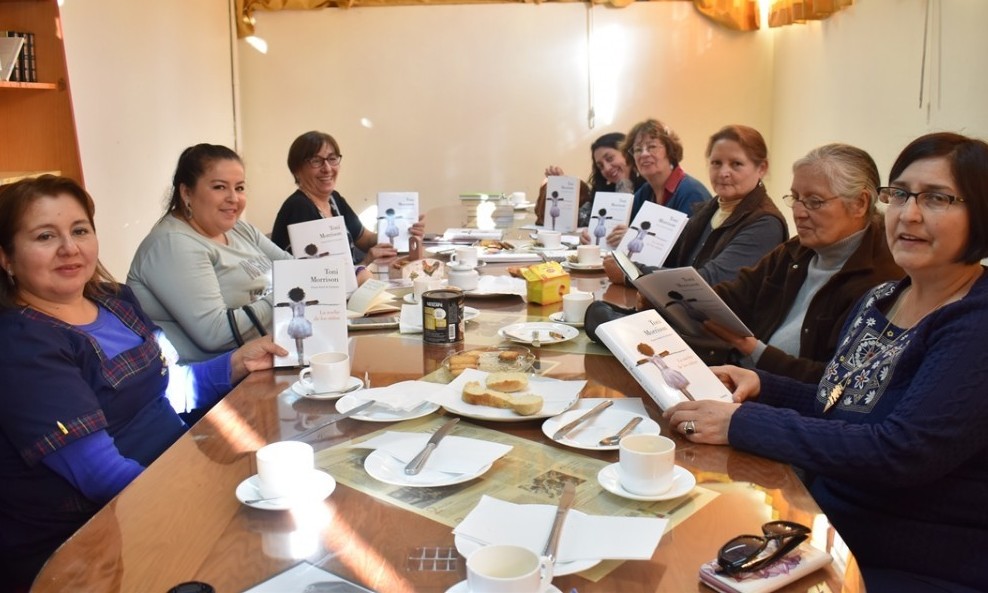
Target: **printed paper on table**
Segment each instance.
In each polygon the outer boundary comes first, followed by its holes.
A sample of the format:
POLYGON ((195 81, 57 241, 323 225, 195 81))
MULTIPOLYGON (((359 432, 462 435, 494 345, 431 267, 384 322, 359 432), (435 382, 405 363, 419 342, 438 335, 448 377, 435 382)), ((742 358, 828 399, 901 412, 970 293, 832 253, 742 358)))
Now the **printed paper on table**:
POLYGON ((662 266, 683 229, 688 219, 687 214, 650 202, 645 202, 631 223, 617 249, 626 254, 635 264, 656 267, 662 266))
POLYGON ((290 352, 287 357, 275 357, 275 366, 306 366, 308 354, 330 351, 347 351, 348 343, 344 264, 345 257, 339 256, 327 256, 322 258, 310 259, 282 260, 273 262, 273 286, 274 308, 273 340, 290 352))
POLYGON ((732 397, 730 392, 687 344, 655 310, 648 310, 600 324, 596 330, 597 336, 631 374, 659 406, 664 410, 682 401, 708 399, 730 402, 732 397))
POLYGON ((409 228, 419 219, 418 192, 379 192, 377 200, 378 210, 377 234, 379 243, 390 243, 400 252, 405 253, 409 251, 409 228))
POLYGON ((579 207, 579 193, 580 181, 576 177, 568 176, 551 176, 547 178, 544 229, 565 232, 577 230, 579 207))
POLYGON ((339 256, 343 258, 344 272, 344 286, 347 294, 352 293, 357 287, 355 272, 344 218, 339 216, 287 225, 292 254, 298 259, 309 259, 330 256, 339 256))

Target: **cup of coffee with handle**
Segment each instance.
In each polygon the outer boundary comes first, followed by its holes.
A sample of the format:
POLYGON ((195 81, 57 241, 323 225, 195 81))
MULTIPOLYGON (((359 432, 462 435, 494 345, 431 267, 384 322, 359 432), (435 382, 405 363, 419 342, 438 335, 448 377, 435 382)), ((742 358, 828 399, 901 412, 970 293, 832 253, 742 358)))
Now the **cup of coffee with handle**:
POLYGON ((299 374, 299 384, 310 393, 325 393, 342 390, 346 388, 350 379, 350 360, 347 353, 337 352, 326 352, 313 355, 309 359, 309 366, 301 370, 299 374))
POLYGON ((626 491, 643 496, 656 496, 669 490, 672 485, 675 463, 675 441, 663 436, 650 434, 626 435, 619 443, 619 482, 626 491))
POLYGON ((306 492, 307 485, 311 482, 314 470, 314 451, 311 445, 298 441, 282 441, 265 445, 256 451, 256 460, 259 492, 262 498, 286 497, 306 492))
POLYGON ((472 593, 544 593, 550 587, 553 575, 553 562, 547 557, 541 556, 526 548, 514 545, 489 545, 476 550, 468 557, 466 562, 468 591, 472 593))
POLYGON ((460 268, 476 268, 478 265, 478 252, 476 248, 469 246, 456 248, 454 252, 450 256, 450 266, 460 268))

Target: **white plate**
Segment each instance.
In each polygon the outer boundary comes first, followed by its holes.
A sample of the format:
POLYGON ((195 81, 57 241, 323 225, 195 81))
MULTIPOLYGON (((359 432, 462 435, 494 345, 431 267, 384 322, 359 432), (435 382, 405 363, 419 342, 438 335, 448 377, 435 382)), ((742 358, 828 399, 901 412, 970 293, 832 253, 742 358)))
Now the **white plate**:
MULTIPOLYGON (((600 559, 585 559, 568 562, 564 562, 556 563, 554 570, 554 576, 564 576, 585 570, 594 566, 600 563, 600 559)), ((466 558, 475 551, 485 546, 484 545, 470 538, 465 537, 458 535, 454 535, 454 546, 459 553, 466 558)), ((575 515, 585 516, 585 514, 578 510, 572 509, 568 512, 575 515)), ((537 554, 540 551, 535 550, 537 554)))
MULTIPOLYGON (((445 592, 447 593, 470 593, 468 586, 468 582, 465 580, 456 584, 445 592)), ((562 591, 550 583, 548 587, 546 588, 545 593, 562 593, 562 591)))
POLYGON ((549 315, 549 318, 552 322, 565 324, 574 327, 581 328, 585 325, 582 321, 578 322, 571 322, 566 320, 563 312, 560 311, 549 315))
POLYGON ((579 336, 579 330, 569 325, 557 323, 539 322, 523 323, 513 324, 502 328, 497 332, 502 338, 521 343, 532 344, 532 331, 538 331, 541 345, 548 345, 563 342, 579 336), (563 337, 550 337, 549 332, 555 332, 563 337), (528 339, 523 338, 528 335, 528 339))
POLYGON ((303 386, 299 380, 292 384, 291 389, 297 394, 310 399, 321 400, 333 400, 342 397, 348 389, 355 388, 354 391, 357 391, 363 388, 363 382, 360 378, 351 376, 349 378, 345 388, 341 390, 323 393, 317 393, 303 386))
POLYGON ((375 450, 365 459, 364 467, 369 475, 379 481, 393 485, 407 487, 439 487, 462 483, 476 478, 484 474, 491 468, 493 464, 488 464, 475 473, 467 474, 448 473, 429 469, 427 464, 418 475, 406 475, 404 470, 408 463, 399 460, 382 450, 375 450))
MULTIPOLYGON (((409 411, 405 412, 392 410, 375 404, 349 418, 371 422, 393 422, 423 417, 439 409, 439 404, 424 401, 423 404, 409 411)), ((339 399, 336 404, 337 412, 344 413, 360 404, 364 401, 347 395, 339 399)))
POLYGON ((442 407, 451 413, 467 418, 497 422, 516 422, 543 419, 558 415, 570 408, 578 402, 580 393, 585 385, 585 381, 566 381, 534 375, 529 376, 528 392, 541 395, 546 399, 543 408, 539 413, 527 416, 519 415, 512 410, 471 404, 463 401, 460 396, 464 384, 470 380, 478 380, 476 374, 480 371, 467 370, 447 386, 457 396, 442 400, 442 407))
POLYGON ((597 477, 600 484, 603 488, 616 495, 633 500, 646 501, 659 501, 675 499, 690 493, 696 485, 696 480, 692 473, 680 466, 674 466, 673 484, 669 490, 661 494, 650 496, 637 495, 629 492, 622 487, 619 480, 619 463, 613 463, 600 470, 597 477))
MULTIPOLYGON (((611 408, 607 409, 582 423, 572 430, 564 437, 555 442, 580 449, 595 450, 619 450, 619 445, 602 446, 598 443, 601 439, 615 434, 630 421, 637 416, 644 419, 628 434, 660 434, 660 427, 655 421, 643 415, 611 408)), ((588 408, 568 411, 545 421, 542 426, 543 433, 551 440, 553 435, 558 429, 589 411, 588 408)))
POLYGON ((593 264, 581 264, 567 261, 563 261, 561 264, 563 268, 570 269, 576 271, 604 271, 603 263, 593 264))
POLYGON ((259 486, 260 479, 256 474, 246 479, 239 484, 236 490, 236 497, 242 503, 253 508, 265 510, 287 510, 299 504, 324 500, 335 490, 336 482, 332 476, 320 470, 314 470, 307 491, 297 496, 280 498, 261 502, 250 503, 246 501, 262 498, 259 486))

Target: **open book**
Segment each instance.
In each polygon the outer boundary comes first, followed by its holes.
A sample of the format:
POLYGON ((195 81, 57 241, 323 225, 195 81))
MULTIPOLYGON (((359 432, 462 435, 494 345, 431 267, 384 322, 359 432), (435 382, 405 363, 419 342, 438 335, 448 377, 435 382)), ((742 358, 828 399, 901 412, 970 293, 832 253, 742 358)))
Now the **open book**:
POLYGON ((287 357, 275 357, 275 366, 305 366, 308 355, 330 351, 346 351, 348 338, 346 320, 346 301, 343 277, 347 258, 340 256, 330 256, 316 259, 280 260, 273 262, 273 286, 274 308, 273 340, 290 352, 287 357))
POLYGON ((387 281, 371 279, 364 282, 350 297, 347 303, 347 317, 359 317, 379 313, 392 313, 400 311, 400 306, 393 303, 394 299, 393 295, 386 290, 391 286, 387 281))
POLYGON ((344 284, 347 294, 351 293, 357 288, 355 272, 343 216, 336 216, 288 225, 287 229, 289 236, 292 253, 298 259, 309 259, 330 256, 341 256, 344 260, 344 284))
POLYGON ((547 179, 545 213, 544 218, 544 229, 565 232, 575 231, 577 227, 579 210, 579 197, 580 180, 571 176, 549 176, 547 179))
MULTIPOLYGON (((716 559, 701 566, 699 574, 700 581, 721 593, 768 593, 781 588, 831 563, 831 555, 805 543, 780 560, 757 571, 742 573, 735 576, 716 572, 718 567, 716 559)), ((811 587, 805 590, 817 590, 811 587)))
POLYGON ((679 332, 698 337, 705 336, 713 336, 703 326, 703 321, 712 320, 741 336, 753 336, 751 330, 742 322, 692 266, 681 268, 661 269, 641 276, 633 280, 633 284, 648 301, 661 312, 663 317, 671 322, 679 332))
POLYGON ((682 401, 702 399, 709 399, 731 402, 733 397, 729 391, 686 343, 655 310, 648 310, 600 324, 596 330, 596 335, 660 407, 664 410, 682 401))
POLYGON ((629 226, 617 249, 625 253, 633 262, 654 267, 662 266, 683 229, 688 219, 687 214, 650 202, 645 202, 629 226))
POLYGON ((377 228, 378 243, 389 243, 400 252, 405 253, 409 252, 409 229, 418 219, 419 213, 418 192, 379 192, 377 200, 378 211, 377 228))
POLYGON ((589 220, 588 232, 591 238, 592 244, 607 248, 604 238, 618 225, 628 225, 634 196, 629 193, 595 192, 589 220))

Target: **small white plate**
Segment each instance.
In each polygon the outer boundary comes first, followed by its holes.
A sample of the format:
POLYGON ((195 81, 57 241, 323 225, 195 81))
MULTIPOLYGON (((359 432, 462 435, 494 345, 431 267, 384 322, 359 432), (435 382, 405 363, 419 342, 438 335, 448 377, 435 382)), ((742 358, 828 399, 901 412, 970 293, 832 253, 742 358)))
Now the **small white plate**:
POLYGON ((442 399, 442 407, 451 413, 467 418, 497 422, 517 422, 543 419, 558 415, 570 408, 578 402, 580 393, 587 381, 567 381, 535 375, 529 377, 528 392, 543 396, 545 401, 541 412, 528 416, 522 416, 512 410, 472 404, 463 401, 460 395, 465 384, 470 380, 478 380, 478 374, 485 377, 486 373, 471 370, 467 370, 447 386, 456 397, 442 399))
MULTIPOLYGON (((599 559, 585 559, 568 562, 564 562, 556 563, 553 572, 555 576, 563 576, 579 572, 595 566, 602 561, 599 559)), ((454 535, 454 546, 459 553, 466 558, 475 551, 485 546, 479 542, 470 538, 458 535, 454 535)), ((579 510, 572 509, 568 512, 575 515, 586 515, 579 510)))
MULTIPOLYGON (((470 593, 467 580, 465 580, 456 584, 445 592, 447 593, 470 593)), ((545 589, 545 593, 563 593, 560 589, 550 583, 548 587, 545 589)), ((554 574, 559 574, 558 572, 554 572, 554 574)))
POLYGON ((399 460, 382 450, 375 450, 365 459, 364 467, 368 474, 376 480, 393 485, 407 487, 439 487, 462 483, 476 478, 484 474, 491 468, 493 464, 488 464, 475 473, 469 474, 448 473, 429 469, 427 465, 418 475, 408 475, 403 471, 408 464, 399 460))
POLYGON ((323 393, 316 393, 302 385, 300 381, 296 381, 291 388, 296 394, 310 399, 321 400, 333 400, 342 397, 349 389, 354 388, 354 392, 363 388, 363 382, 360 378, 351 376, 349 378, 345 388, 341 390, 323 393))
POLYGON ((604 271, 603 263, 593 264, 581 264, 567 261, 563 261, 561 265, 564 268, 576 271, 604 271))
MULTIPOLYGON (((376 404, 350 417, 353 419, 371 422, 393 422, 423 417, 439 409, 439 404, 424 401, 420 406, 406 412, 392 410, 376 404)), ((348 395, 339 399, 336 404, 337 412, 344 413, 364 402, 348 395)))
POLYGON ((259 489, 260 477, 256 474, 246 479, 239 484, 236 490, 236 497, 242 503, 253 508, 264 510, 288 510, 300 504, 324 500, 335 490, 336 482, 332 476, 320 470, 314 470, 306 492, 293 496, 258 502, 248 503, 247 501, 258 499, 263 497, 259 489))
MULTIPOLYGON (((616 410, 612 408, 604 411, 582 423, 556 442, 576 448, 590 450, 619 450, 619 445, 602 446, 598 443, 602 439, 615 434, 624 426, 636 416, 644 419, 628 434, 660 434, 660 426, 653 420, 643 415, 621 410, 616 410)), ((586 408, 568 411, 548 419, 542 424, 542 431, 551 440, 553 435, 558 429, 589 411, 586 408)))
POLYGON ((675 499, 690 493, 696 485, 696 480, 692 473, 680 466, 674 466, 674 473, 672 487, 667 491, 658 495, 646 496, 630 493, 621 486, 619 478, 619 463, 613 463, 600 470, 597 477, 601 486, 608 491, 618 496, 634 500, 645 501, 661 501, 675 499))
POLYGON ((509 325, 498 330, 498 334, 503 338, 513 341, 526 344, 532 344, 531 333, 538 330, 541 346, 564 342, 579 336, 579 330, 569 325, 557 323, 535 322, 532 323, 521 323, 509 325), (550 337, 550 332, 557 334, 562 337, 550 337))
POLYGON ((565 319, 564 313, 560 311, 549 315, 549 318, 552 322, 566 324, 577 328, 581 328, 585 325, 582 321, 578 322, 572 322, 565 319))

